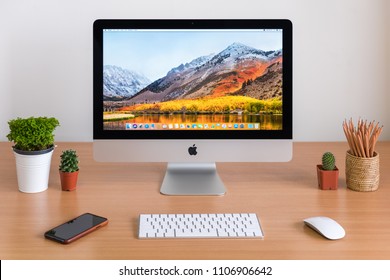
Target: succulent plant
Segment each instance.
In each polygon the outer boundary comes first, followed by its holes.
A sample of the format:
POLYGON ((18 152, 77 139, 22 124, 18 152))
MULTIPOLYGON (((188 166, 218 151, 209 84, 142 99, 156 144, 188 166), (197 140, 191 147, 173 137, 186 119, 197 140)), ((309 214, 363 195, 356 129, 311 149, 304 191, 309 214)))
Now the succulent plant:
POLYGON ((79 163, 78 157, 75 150, 69 149, 71 150, 67 150, 63 151, 60 157, 61 157, 60 163, 59 170, 65 172, 74 172, 79 170, 78 162, 79 163))
POLYGON ((335 159, 334 155, 330 152, 325 152, 322 157, 322 168, 325 170, 334 170, 335 168, 335 159))

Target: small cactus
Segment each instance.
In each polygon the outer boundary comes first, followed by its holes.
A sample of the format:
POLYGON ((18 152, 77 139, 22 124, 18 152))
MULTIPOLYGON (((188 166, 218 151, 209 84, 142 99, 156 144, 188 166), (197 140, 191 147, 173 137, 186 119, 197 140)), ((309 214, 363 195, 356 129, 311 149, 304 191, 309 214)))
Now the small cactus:
POLYGON ((334 170, 335 168, 335 159, 334 155, 330 152, 325 152, 322 157, 322 168, 325 170, 334 170))
POLYGON ((61 157, 60 166, 59 165, 59 170, 65 172, 74 172, 79 170, 78 164, 79 162, 78 157, 75 150, 67 150, 63 151, 60 157, 61 157))

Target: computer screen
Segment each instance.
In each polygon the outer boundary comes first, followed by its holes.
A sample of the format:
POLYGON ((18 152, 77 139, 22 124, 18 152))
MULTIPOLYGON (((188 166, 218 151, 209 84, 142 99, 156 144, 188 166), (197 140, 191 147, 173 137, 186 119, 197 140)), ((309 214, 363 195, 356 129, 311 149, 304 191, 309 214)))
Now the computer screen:
MULTIPOLYGON (((165 20, 97 20, 94 24, 94 88, 94 154, 96 159, 106 161, 160 161, 169 162, 169 170, 184 170, 192 176, 202 170, 215 169, 214 162, 239 161, 284 161, 291 158, 292 150, 292 23, 287 20, 165 20)), ((185 177, 185 181, 198 179, 185 177)), ((183 191, 188 195, 194 191, 183 191)))

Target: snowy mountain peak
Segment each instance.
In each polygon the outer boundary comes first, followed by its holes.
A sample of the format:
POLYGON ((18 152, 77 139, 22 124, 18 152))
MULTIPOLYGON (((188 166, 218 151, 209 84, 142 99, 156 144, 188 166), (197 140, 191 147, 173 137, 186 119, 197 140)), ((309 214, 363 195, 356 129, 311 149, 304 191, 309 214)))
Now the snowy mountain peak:
POLYGON ((111 65, 105 65, 103 69, 103 79, 104 89, 103 93, 106 98, 125 98, 129 97, 133 95, 150 83, 150 80, 144 76, 140 74, 117 66, 111 65))
POLYGON ((214 55, 215 54, 209 54, 211 55, 202 56, 195 59, 188 63, 182 64, 176 67, 171 69, 167 74, 167 75, 181 72, 187 69, 194 68, 201 66, 211 59, 214 55))
POLYGON ((265 51, 251 47, 241 43, 236 42, 230 45, 216 56, 217 58, 221 59, 226 59, 228 58, 233 59, 237 59, 237 58, 241 59, 254 58, 268 61, 276 57, 281 55, 281 50, 273 51, 274 50, 269 51, 265 51))
POLYGON ((257 50, 244 44, 238 42, 234 42, 234 43, 228 46, 222 53, 224 52, 235 53, 239 53, 251 51, 255 51, 257 50))

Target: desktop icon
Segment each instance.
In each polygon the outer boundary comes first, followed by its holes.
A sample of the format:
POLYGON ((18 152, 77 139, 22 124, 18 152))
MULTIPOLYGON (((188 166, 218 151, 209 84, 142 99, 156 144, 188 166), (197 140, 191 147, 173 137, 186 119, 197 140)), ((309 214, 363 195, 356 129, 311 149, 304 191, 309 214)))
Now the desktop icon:
POLYGON ((197 148, 195 144, 194 143, 192 147, 191 145, 188 149, 189 154, 192 155, 196 155, 197 153, 197 148))
POLYGON ((138 125, 134 123, 133 125, 132 125, 135 130, 138 126, 138 125))

